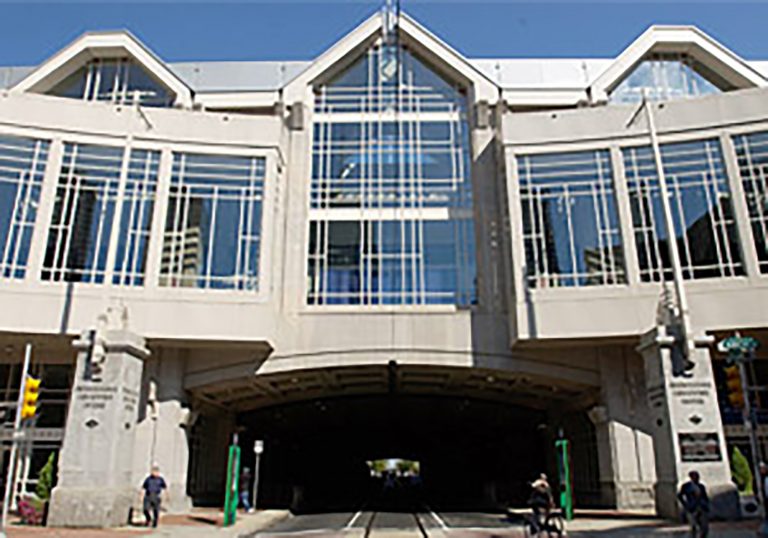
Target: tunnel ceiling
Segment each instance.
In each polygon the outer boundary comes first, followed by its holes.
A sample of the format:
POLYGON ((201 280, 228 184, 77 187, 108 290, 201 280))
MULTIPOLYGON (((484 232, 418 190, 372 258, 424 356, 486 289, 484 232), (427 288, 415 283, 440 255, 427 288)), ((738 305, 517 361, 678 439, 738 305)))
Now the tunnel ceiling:
POLYGON ((248 375, 197 388, 189 392, 200 401, 232 411, 240 412, 304 401, 323 400, 353 396, 394 394, 444 397, 462 397, 506 403, 531 409, 568 408, 586 407, 597 398, 597 388, 567 381, 528 374, 471 368, 401 365, 394 368, 376 365, 344 368, 327 368, 266 375, 248 375))

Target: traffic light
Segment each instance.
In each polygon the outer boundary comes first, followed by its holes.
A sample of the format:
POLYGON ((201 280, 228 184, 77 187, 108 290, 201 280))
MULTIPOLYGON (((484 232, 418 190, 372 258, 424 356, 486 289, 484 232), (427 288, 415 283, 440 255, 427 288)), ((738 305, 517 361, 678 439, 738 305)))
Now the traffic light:
POLYGON ((735 364, 730 366, 726 366, 724 369, 726 379, 727 397, 732 407, 739 409, 744 409, 745 403, 743 389, 739 367, 739 366, 735 364))
POLYGON ((37 411, 37 401, 39 397, 39 392, 41 381, 42 380, 27 376, 24 387, 23 403, 22 406, 21 415, 22 419, 30 419, 34 417, 37 411))

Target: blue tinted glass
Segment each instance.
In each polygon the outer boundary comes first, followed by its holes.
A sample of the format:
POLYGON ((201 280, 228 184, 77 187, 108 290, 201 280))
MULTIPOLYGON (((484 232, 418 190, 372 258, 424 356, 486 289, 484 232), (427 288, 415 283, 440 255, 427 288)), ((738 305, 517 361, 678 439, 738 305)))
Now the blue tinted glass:
POLYGON ((475 272, 468 130, 464 91, 440 77, 409 51, 392 47, 374 47, 334 80, 316 89, 310 209, 326 211, 321 216, 311 213, 307 286, 309 304, 472 304, 475 299, 475 272), (349 221, 349 208, 360 209, 359 220, 349 221))
POLYGON ((644 60, 610 93, 610 101, 620 103, 629 103, 642 101, 644 92, 651 101, 669 100, 711 94, 721 92, 718 88, 693 68, 695 62, 685 55, 665 55, 644 60))
MULTIPOLYGON (((670 196, 676 243, 682 265, 684 278, 704 278, 743 275, 740 250, 736 233, 731 197, 719 142, 715 139, 690 142, 661 145, 661 155, 670 196)), ((628 182, 634 231, 641 277, 645 282, 671 278, 671 265, 668 234, 664 222, 660 191, 654 158, 650 146, 623 149, 625 172, 628 182)))
POLYGON ((552 287, 626 283, 624 263, 613 184, 613 175, 608 150, 597 151, 520 156, 518 162, 523 213, 524 236, 528 282, 532 287, 552 287))

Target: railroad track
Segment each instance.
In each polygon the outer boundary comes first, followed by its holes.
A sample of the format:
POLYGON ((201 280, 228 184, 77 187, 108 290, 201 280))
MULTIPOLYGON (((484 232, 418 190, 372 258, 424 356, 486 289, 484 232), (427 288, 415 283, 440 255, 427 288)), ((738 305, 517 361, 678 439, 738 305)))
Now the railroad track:
MULTIPOLYGON (((418 513, 407 514, 411 518, 414 523, 406 527, 401 524, 394 528, 380 516, 381 512, 374 512, 366 524, 365 529, 364 538, 375 538, 380 535, 384 535, 391 536, 395 534, 402 537, 429 538, 428 533, 418 513), (377 528, 377 519, 381 526, 377 528)), ((406 514, 397 514, 401 518, 406 514)), ((384 513, 384 516, 392 514, 384 513)))

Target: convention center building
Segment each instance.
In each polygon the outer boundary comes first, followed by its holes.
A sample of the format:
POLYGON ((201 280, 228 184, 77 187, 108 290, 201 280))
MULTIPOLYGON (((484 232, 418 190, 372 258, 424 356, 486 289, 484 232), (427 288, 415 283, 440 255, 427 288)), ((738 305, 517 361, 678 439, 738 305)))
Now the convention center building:
MULTIPOLYGON (((694 26, 653 26, 601 59, 468 58, 409 16, 377 12, 311 61, 167 61, 128 31, 86 32, 34 66, 0 67, 0 376, 6 402, 16 402, 25 353, 30 352, 30 374, 42 380, 37 416, 26 421, 14 485, 30 492, 51 452, 58 466, 48 524, 110 526, 123 523, 149 466, 158 463, 171 489, 172 511, 223 501, 228 447, 234 441, 241 446, 243 463, 254 464, 254 441, 263 441, 258 499, 262 506, 317 509, 356 502, 369 477, 366 461, 397 457, 419 461, 426 493, 444 506, 524 506, 529 481, 546 471, 558 485, 558 440, 567 440, 576 506, 651 510, 675 516, 675 490, 693 468, 702 474, 717 513, 727 515, 740 509, 733 460, 754 465, 768 449, 768 350, 768 61, 748 61, 694 26), (763 346, 746 353, 747 398, 724 341, 734 335, 763 346)), ((1 428, 3 466, 8 466, 12 427, 1 428)))

